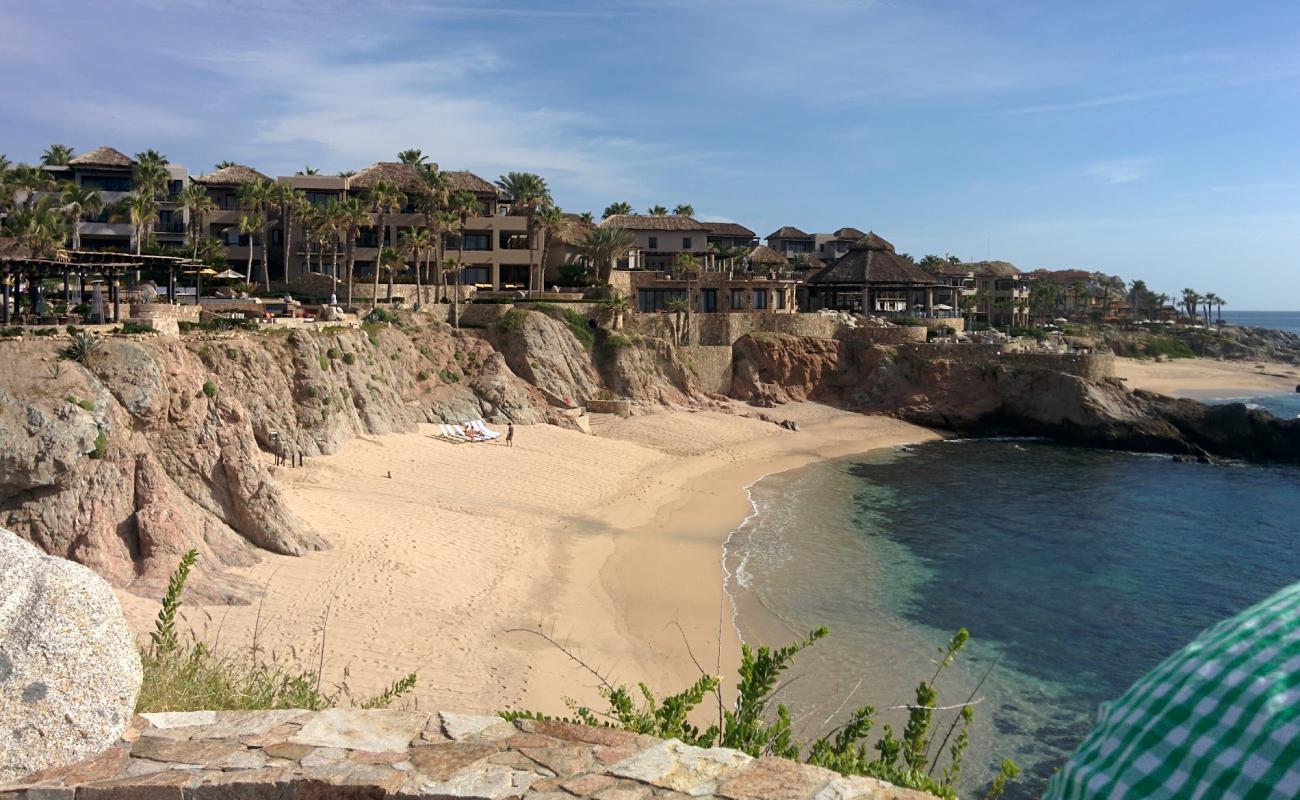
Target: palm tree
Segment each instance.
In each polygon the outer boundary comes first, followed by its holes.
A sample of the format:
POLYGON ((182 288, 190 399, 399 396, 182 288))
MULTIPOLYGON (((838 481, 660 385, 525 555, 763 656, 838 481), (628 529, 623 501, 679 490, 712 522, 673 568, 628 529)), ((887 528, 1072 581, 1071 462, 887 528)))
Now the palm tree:
POLYGON ((9 214, 3 221, 3 228, 10 237, 29 251, 32 258, 54 258, 65 237, 65 219, 47 200, 31 205, 25 205, 9 214))
POLYGON ((166 197, 169 177, 166 157, 154 149, 150 149, 136 154, 133 170, 133 182, 137 193, 147 195, 153 200, 159 200, 166 197))
POLYGON ((694 217, 695 211, 691 204, 684 203, 682 204, 678 204, 674 209, 672 213, 677 216, 694 217))
POLYGON ((426 262, 435 248, 435 240, 433 231, 427 227, 411 229, 404 234, 401 240, 402 251, 411 257, 415 265, 416 287, 416 296, 415 309, 419 309, 422 300, 421 267, 422 257, 426 262))
POLYGON ((344 170, 337 173, 337 177, 344 178, 346 179, 351 177, 356 174, 356 170, 344 170))
POLYGON ((1193 289, 1189 288, 1183 288, 1181 298, 1184 310, 1189 318, 1194 322, 1197 317, 1197 309, 1201 300, 1201 295, 1193 289))
POLYGON ((602 215, 602 219, 617 215, 629 215, 633 213, 633 208, 630 203, 624 202, 615 202, 606 207, 602 215))
POLYGON ((655 205, 648 209, 647 213, 653 216, 667 216, 669 212, 665 206, 661 205, 655 205))
POLYGON ((685 276, 686 284, 685 313, 685 327, 683 331, 686 345, 690 342, 691 313, 693 309, 694 301, 692 282, 692 277, 698 267, 697 261, 694 256, 688 253, 680 253, 677 257, 675 267, 685 276))
POLYGON ((73 155, 73 148, 69 146, 61 144, 51 144, 44 152, 40 163, 45 166, 67 166, 73 155))
MULTIPOLYGON (((449 210, 456 215, 457 228, 460 232, 459 243, 459 254, 457 260, 458 265, 464 265, 464 231, 468 223, 468 219, 479 212, 479 204, 478 199, 472 192, 461 190, 453 193, 449 199, 449 210)), ((454 300, 459 301, 459 291, 460 279, 456 281, 457 289, 454 300)))
POLYGON ((426 156, 422 154, 421 149, 409 149, 399 152, 397 156, 399 163, 420 167, 425 166, 426 156))
POLYGON ((135 255, 141 255, 143 244, 153 224, 158 218, 158 209, 157 204, 153 198, 147 194, 142 193, 132 196, 127 200, 126 207, 135 235, 135 255))
POLYGON ((25 191, 24 207, 31 208, 36 204, 38 193, 54 189, 55 182, 52 176, 42 168, 26 165, 19 165, 8 174, 8 184, 14 190, 21 190, 25 191))
POLYGON ((445 258, 445 235, 461 230, 461 216, 456 210, 444 209, 434 213, 431 228, 435 235, 435 261, 438 266, 433 277, 436 279, 439 291, 435 301, 440 302, 447 294, 442 290, 445 285, 444 276, 441 267, 445 258))
POLYGON ((376 292, 377 290, 377 276, 381 269, 387 276, 387 303, 390 309, 392 307, 395 273, 404 270, 406 265, 402 254, 396 247, 386 246, 381 249, 378 255, 376 265, 376 292))
POLYGON ((336 203, 336 220, 337 230, 342 233, 346 244, 347 305, 351 309, 353 302, 353 293, 356 241, 360 228, 370 224, 370 214, 364 202, 359 197, 348 197, 336 203))
POLYGON ((389 181, 380 179, 376 181, 367 194, 369 202, 378 214, 378 227, 377 258, 375 263, 372 308, 376 308, 380 267, 386 239, 388 214, 398 212, 406 202, 406 196, 396 185, 389 181))
POLYGON ((452 294, 452 304, 453 308, 452 323, 454 328, 459 329, 459 304, 460 294, 459 290, 462 262, 458 259, 448 259, 441 268, 442 272, 442 279, 445 284, 449 284, 451 278, 455 278, 456 289, 452 294))
POLYGON ((597 268, 597 281, 599 285, 608 285, 615 262, 629 252, 636 245, 636 238, 634 234, 624 229, 615 227, 598 227, 588 232, 577 244, 577 250, 597 268))
POLYGON ((238 165, 234 162, 229 160, 224 160, 219 162, 214 165, 214 170, 219 171, 228 167, 234 166, 238 165))
POLYGON ((590 226, 595 224, 594 218, 592 212, 582 212, 579 216, 580 222, 585 225, 590 226))
POLYGON ((59 201, 64 213, 71 219, 71 234, 73 250, 80 250, 81 243, 80 234, 80 225, 83 219, 89 216, 94 216, 103 211, 105 205, 102 196, 98 190, 88 187, 71 184, 66 184, 60 196, 59 201))
POLYGON ((1088 292, 1088 285, 1083 279, 1076 279, 1070 283, 1070 289, 1074 299, 1074 309, 1076 313, 1082 310, 1087 310, 1083 302, 1083 298, 1088 292))
MULTIPOLYGON (((262 247, 261 270, 264 277, 266 290, 269 291, 269 266, 268 262, 270 210, 273 205, 274 184, 270 180, 257 179, 241 184, 238 191, 238 197, 241 208, 248 212, 247 216, 258 221, 262 226, 262 247)), ((250 234, 249 245, 250 249, 249 258, 250 270, 245 279, 249 282, 253 282, 251 270, 253 238, 250 234)), ((241 216, 241 227, 243 221, 241 216)))
MULTIPOLYGON (((451 185, 446 176, 434 167, 428 165, 421 171, 420 180, 423 196, 421 209, 424 216, 426 229, 433 231, 437 228, 437 215, 446 209, 450 199, 451 185)), ((434 245, 440 247, 442 243, 440 234, 434 245)), ((440 252, 436 256, 436 260, 441 261, 440 252)), ((426 272, 426 278, 430 276, 426 272)))
POLYGON ((205 230, 205 220, 208 214, 216 209, 215 203, 202 185, 195 183, 191 183, 182 190, 178 197, 178 203, 186 211, 188 219, 188 233, 193 249, 193 258, 197 260, 199 243, 205 230))
POLYGON ((572 224, 562 210, 554 206, 547 206, 538 212, 538 224, 542 235, 541 264, 540 270, 543 274, 543 281, 548 248, 551 238, 565 234, 572 224))
POLYGON ((533 279, 536 226, 537 213, 539 209, 552 203, 551 195, 544 179, 533 173, 511 172, 497 180, 496 185, 510 196, 515 207, 525 209, 527 216, 527 226, 530 268, 530 291, 533 279))
POLYGON ((308 176, 312 176, 319 175, 319 170, 309 165, 305 165, 303 169, 297 172, 298 175, 308 176))
POLYGON ((303 191, 294 188, 288 184, 277 183, 273 185, 270 194, 270 200, 278 209, 279 217, 283 234, 283 258, 282 265, 284 281, 289 281, 289 264, 292 247, 293 222, 296 215, 300 216, 308 206, 306 195, 303 191))
POLYGON ((255 234, 263 228, 263 217, 260 211, 249 213, 241 214, 238 223, 238 229, 241 234, 248 237, 248 251, 245 283, 252 283, 254 242, 255 234))
POLYGON ((1222 316, 1222 307, 1227 304, 1228 304, 1226 300, 1220 296, 1215 295, 1213 303, 1217 308, 1217 324, 1221 327, 1223 323, 1222 316))
POLYGON ((1215 293, 1209 291, 1202 299, 1203 305, 1204 319, 1207 326, 1211 323, 1211 313, 1212 307, 1218 298, 1215 293))

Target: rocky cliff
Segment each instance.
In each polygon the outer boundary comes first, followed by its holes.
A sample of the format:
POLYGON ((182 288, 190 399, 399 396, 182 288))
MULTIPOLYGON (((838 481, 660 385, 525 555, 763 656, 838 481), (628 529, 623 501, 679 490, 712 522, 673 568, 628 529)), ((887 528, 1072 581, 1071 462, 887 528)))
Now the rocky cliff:
MULTIPOLYGON (((0 459, 0 522, 48 552, 87 564, 114 584, 154 596, 185 549, 198 546, 207 572, 255 561, 259 550, 295 555, 326 546, 292 514, 271 475, 269 451, 309 457, 337 452, 351 437, 414 430, 417 423, 482 418, 574 426, 561 409, 574 401, 605 395, 630 397, 640 404, 687 404, 707 402, 670 345, 641 339, 624 347, 594 347, 594 335, 581 342, 570 324, 543 313, 520 311, 514 325, 459 331, 419 315, 404 315, 398 323, 304 331, 204 333, 180 337, 105 337, 84 364, 60 358, 64 342, 49 337, 0 342, 0 459)), ((193 588, 207 600, 239 601, 252 589, 229 578, 213 582, 200 575, 193 588)))
POLYGON ((960 432, 1035 435, 1091 446, 1191 455, 1213 455, 1254 460, 1300 463, 1300 421, 1278 419, 1240 405, 1212 406, 1129 389, 1112 379, 1091 380, 1061 371, 1016 362, 934 355, 919 347, 888 347, 848 341, 767 334, 744 337, 735 344, 732 395, 764 406, 808 398, 863 412, 892 414, 917 424, 960 432))

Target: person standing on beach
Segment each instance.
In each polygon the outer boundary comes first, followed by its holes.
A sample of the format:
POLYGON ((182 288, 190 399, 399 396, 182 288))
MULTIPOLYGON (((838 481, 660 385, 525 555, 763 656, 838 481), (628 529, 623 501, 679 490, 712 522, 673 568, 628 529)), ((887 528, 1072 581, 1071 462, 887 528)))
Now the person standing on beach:
POLYGON ((514 429, 513 422, 509 421, 507 426, 506 439, 506 443, 509 448, 513 446, 514 429))

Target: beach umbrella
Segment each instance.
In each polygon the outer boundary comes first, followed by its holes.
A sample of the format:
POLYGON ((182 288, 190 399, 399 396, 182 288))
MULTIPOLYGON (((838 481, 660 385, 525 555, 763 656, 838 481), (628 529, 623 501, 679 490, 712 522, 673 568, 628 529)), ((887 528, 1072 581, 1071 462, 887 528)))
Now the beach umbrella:
POLYGON ((244 274, 230 269, 227 269, 223 271, 212 275, 212 279, 227 280, 244 280, 244 274))
POLYGON ((936 310, 952 310, 952 306, 944 304, 937 304, 932 307, 936 310))
POLYGON ((1298 582, 1230 619, 1214 625, 1138 681, 1120 699, 1102 706, 1097 725, 1049 784, 1043 800, 1114 797, 1300 798, 1300 586, 1298 582))

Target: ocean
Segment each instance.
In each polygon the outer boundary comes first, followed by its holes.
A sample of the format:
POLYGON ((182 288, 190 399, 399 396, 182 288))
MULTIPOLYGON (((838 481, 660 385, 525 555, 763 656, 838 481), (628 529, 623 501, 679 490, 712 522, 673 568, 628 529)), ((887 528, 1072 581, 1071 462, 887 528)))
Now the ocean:
POLYGON ((1285 330, 1293 333, 1300 334, 1300 311, 1229 311, 1225 309, 1223 315, 1224 320, 1233 323, 1246 326, 1255 326, 1285 330))
MULTIPOLYGON (((1033 441, 965 441, 936 442, 900 451, 829 461, 763 479, 749 488, 754 512, 729 538, 724 557, 738 630, 747 643, 782 644, 819 625, 829 625, 830 636, 799 656, 779 699, 788 704, 802 738, 826 731, 859 705, 887 708, 911 701, 916 683, 930 678, 937 649, 961 626, 973 638, 954 667, 939 679, 939 705, 961 703, 982 683, 961 796, 976 794, 1003 755, 1015 759, 1025 772, 1008 797, 1037 797, 1047 779, 1089 730, 1099 703, 1119 696, 1133 681, 1207 627, 1299 579, 1300 468, 1180 463, 1161 457, 1064 447, 1033 441)), ((897 709, 879 715, 900 733, 906 713, 897 709)), ((941 732, 953 717, 939 714, 941 732)))

